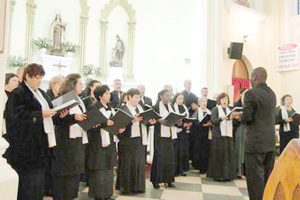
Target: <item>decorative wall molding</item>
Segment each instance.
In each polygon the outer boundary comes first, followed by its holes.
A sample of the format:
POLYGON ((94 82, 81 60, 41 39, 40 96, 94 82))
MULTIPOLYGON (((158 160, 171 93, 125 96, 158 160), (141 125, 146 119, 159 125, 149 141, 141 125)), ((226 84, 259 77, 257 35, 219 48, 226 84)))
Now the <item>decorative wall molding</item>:
POLYGON ((8 40, 7 45, 7 52, 6 56, 8 60, 9 55, 10 57, 11 51, 11 39, 12 29, 13 17, 14 9, 16 2, 16 0, 10 0, 9 5, 9 15, 8 24, 7 29, 8 27, 7 40, 8 40))
POLYGON ((33 45, 32 41, 33 39, 34 25, 34 21, 36 5, 34 2, 34 0, 27 0, 26 6, 27 8, 27 17, 26 30, 25 47, 25 57, 27 60, 29 64, 32 60, 33 54, 32 56, 33 50, 33 45))
POLYGON ((122 7, 125 11, 127 14, 129 18, 128 25, 128 34, 127 61, 126 65, 123 65, 124 72, 125 72, 124 76, 125 82, 133 82, 134 80, 134 70, 133 66, 134 62, 134 55, 135 33, 136 22, 135 17, 135 12, 132 7, 127 1, 128 0, 112 0, 107 4, 106 4, 104 8, 101 12, 100 29, 100 57, 99 55, 100 60, 99 62, 101 70, 101 80, 104 81, 107 79, 109 70, 109 66, 106 59, 107 51, 107 34, 108 18, 111 12, 118 6, 122 7))
POLYGON ((82 72, 82 69, 85 64, 86 50, 86 46, 87 28, 88 23, 89 15, 88 17, 89 12, 89 8, 87 2, 87 0, 80 0, 81 9, 80 24, 80 42, 79 42, 81 49, 80 47, 79 56, 79 72, 82 72))

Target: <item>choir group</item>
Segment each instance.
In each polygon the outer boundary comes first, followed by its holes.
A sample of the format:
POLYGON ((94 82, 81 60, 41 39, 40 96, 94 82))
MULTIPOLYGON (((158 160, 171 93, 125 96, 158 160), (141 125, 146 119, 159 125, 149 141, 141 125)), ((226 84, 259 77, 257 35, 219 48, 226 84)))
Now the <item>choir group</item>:
MULTIPOLYGON (((116 189, 124 194, 145 193, 145 164, 147 165, 147 152, 148 136, 151 132, 149 127, 154 126, 154 154, 151 169, 151 175, 150 179, 155 189, 160 189, 160 183, 164 183, 168 187, 174 187, 175 176, 186 176, 186 172, 190 170, 190 161, 193 168, 215 180, 225 182, 242 176, 245 172, 245 126, 241 121, 248 121, 238 111, 231 112, 233 108, 229 106, 230 100, 226 93, 221 93, 216 100, 207 99, 208 89, 204 87, 201 91, 202 97, 198 98, 195 94, 191 93, 191 81, 187 79, 184 83, 185 90, 181 93, 173 95, 171 86, 167 85, 158 94, 158 99, 154 105, 149 97, 145 97, 145 86, 141 85, 122 93, 122 83, 118 79, 113 82, 114 91, 110 91, 109 87, 96 80, 90 80, 83 91, 84 85, 80 74, 70 74, 65 77, 53 77, 49 84, 49 89, 45 92, 39 88, 45 72, 41 65, 33 63, 18 71, 17 75, 10 73, 6 74, 5 89, 6 94, 5 103, 3 137, 9 142, 10 146, 4 155, 10 165, 15 169, 19 176, 18 199, 42 199, 42 196, 51 196, 56 200, 68 200, 75 199, 78 195, 80 181, 86 182, 89 187, 89 196, 96 199, 111 199, 113 194, 114 178, 114 172, 116 168, 116 189), (142 123, 143 119, 139 114, 150 108, 163 117, 172 112, 183 114, 185 118, 177 122, 175 126, 167 126, 166 120, 149 119, 146 123, 142 123), (73 90, 79 98, 79 104, 74 107, 58 112, 53 109, 52 100, 73 90), (86 132, 78 123, 87 119, 86 111, 93 105, 109 120, 95 126, 86 132), (134 118, 128 125, 119 129, 117 135, 108 132, 106 128, 114 126, 116 122, 110 119, 115 113, 118 108, 134 118)), ((291 139, 299 137, 298 123, 291 117, 295 112, 292 107, 292 98, 289 94, 282 97, 282 106, 277 109, 276 116, 276 121, 280 126, 280 151, 282 151, 291 139)), ((245 96, 249 89, 241 89, 241 99, 234 103, 235 107, 243 107, 245 96)))

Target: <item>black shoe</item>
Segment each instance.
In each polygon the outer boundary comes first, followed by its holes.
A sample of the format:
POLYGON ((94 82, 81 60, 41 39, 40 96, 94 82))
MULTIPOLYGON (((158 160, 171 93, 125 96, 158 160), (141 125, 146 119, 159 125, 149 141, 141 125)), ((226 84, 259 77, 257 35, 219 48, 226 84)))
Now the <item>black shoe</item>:
POLYGON ((160 188, 159 184, 155 183, 152 183, 154 188, 155 189, 159 189, 160 188))
POLYGON ((167 183, 167 187, 174 188, 175 188, 175 185, 171 183, 167 183))
POLYGON ((184 172, 183 172, 179 175, 183 176, 187 176, 188 175, 184 172))

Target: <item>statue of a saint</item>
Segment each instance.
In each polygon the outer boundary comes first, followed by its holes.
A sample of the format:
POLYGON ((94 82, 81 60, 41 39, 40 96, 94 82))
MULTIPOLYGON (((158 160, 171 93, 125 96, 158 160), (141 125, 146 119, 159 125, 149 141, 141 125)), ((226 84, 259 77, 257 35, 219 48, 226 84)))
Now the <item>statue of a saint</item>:
POLYGON ((59 10, 58 13, 56 10, 56 16, 54 20, 51 25, 50 32, 51 38, 53 41, 53 49, 50 54, 62 56, 62 49, 61 45, 62 43, 65 39, 65 30, 68 23, 64 22, 62 22, 59 10))
POLYGON ((123 41, 120 39, 119 35, 116 35, 117 41, 116 45, 115 46, 112 50, 112 60, 110 62, 110 66, 113 67, 122 67, 122 61, 124 53, 124 49, 125 50, 123 41))

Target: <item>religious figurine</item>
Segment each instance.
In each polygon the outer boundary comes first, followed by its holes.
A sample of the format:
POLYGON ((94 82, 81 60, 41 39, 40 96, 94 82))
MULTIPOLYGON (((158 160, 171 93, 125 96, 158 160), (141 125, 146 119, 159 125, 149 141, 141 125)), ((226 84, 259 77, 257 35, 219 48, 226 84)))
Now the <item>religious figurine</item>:
POLYGON ((113 67, 122 67, 122 61, 124 53, 124 49, 125 50, 123 41, 120 39, 119 35, 116 35, 117 41, 116 45, 115 46, 112 50, 112 60, 110 62, 110 66, 113 67))
POLYGON ((51 25, 50 31, 51 37, 53 41, 53 49, 51 52, 52 56, 53 55, 63 56, 62 52, 62 48, 61 45, 65 38, 65 30, 68 23, 64 22, 62 22, 60 14, 60 11, 56 11, 56 16, 54 20, 51 25))

